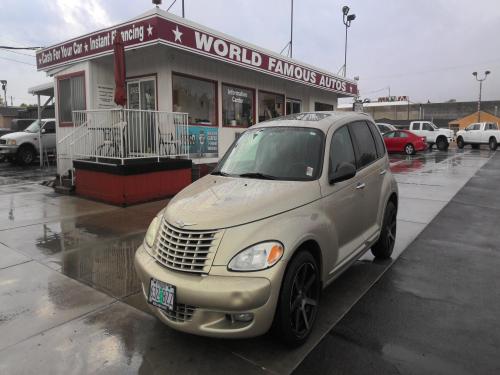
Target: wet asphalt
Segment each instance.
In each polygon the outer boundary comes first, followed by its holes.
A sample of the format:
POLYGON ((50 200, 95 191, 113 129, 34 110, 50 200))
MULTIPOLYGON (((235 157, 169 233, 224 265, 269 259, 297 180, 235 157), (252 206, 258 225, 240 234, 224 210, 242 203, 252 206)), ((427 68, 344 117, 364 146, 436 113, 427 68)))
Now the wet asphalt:
MULTIPOLYGON (((462 198, 469 205, 481 204, 492 210, 487 199, 480 198, 484 194, 492 194, 492 190, 483 190, 483 184, 489 185, 488 175, 498 179, 494 168, 481 180, 475 180, 493 154, 486 150, 451 150, 447 152, 430 151, 411 157, 391 155, 391 168, 399 182, 400 198, 396 247, 392 260, 384 262, 376 261, 367 253, 324 292, 317 323, 309 341, 301 348, 290 350, 277 343, 269 336, 247 340, 217 340, 192 336, 176 332, 159 323, 149 312, 139 290, 139 282, 133 267, 133 255, 154 215, 166 204, 167 200, 120 208, 71 196, 56 195, 52 189, 39 184, 55 174, 55 169, 21 168, 0 162, 0 374, 47 373, 53 374, 84 373, 178 373, 187 374, 231 372, 248 373, 289 373, 299 366, 298 373, 336 373, 339 369, 345 373, 367 373, 371 368, 385 372, 386 367, 371 367, 375 354, 343 349, 344 341, 336 339, 336 331, 352 321, 356 329, 363 329, 364 316, 399 318, 407 326, 421 322, 417 317, 393 311, 394 305, 377 296, 367 304, 366 300, 386 283, 418 289, 421 285, 404 268, 395 276, 391 276, 401 263, 408 262, 407 268, 423 267, 422 273, 437 274, 449 264, 423 262, 415 246, 441 216, 469 186, 462 189, 471 178, 478 185, 462 198), (410 262, 405 259, 414 251, 417 258, 410 262), (325 358, 338 358, 338 362, 324 361, 325 358)), ((468 240, 472 230, 457 238, 457 225, 482 225, 481 207, 473 207, 470 212, 458 210, 459 220, 451 214, 445 217, 443 230, 460 243, 468 240)), ((392 340, 393 336, 370 324, 370 334, 363 334, 361 339, 393 346, 390 353, 400 353, 408 367, 398 367, 404 373, 420 373, 408 370, 416 353, 392 340)), ((438 299, 446 297, 455 286, 451 278, 434 297, 438 299)), ((452 321, 459 327, 469 327, 469 334, 475 334, 475 325, 460 325, 451 309, 452 321)), ((438 340, 432 335, 429 341, 442 347, 451 346, 450 340, 438 340)), ((488 252, 493 244, 477 242, 477 252, 488 252)), ((425 313, 428 301, 422 297, 419 307, 425 313)), ((390 319, 381 327, 391 330, 390 319)), ((466 322, 474 317, 463 315, 466 322)), ((428 252, 433 247, 424 243, 428 252)), ((418 333, 418 325, 412 331, 418 333)), ((484 256, 477 259, 489 260, 484 256)))

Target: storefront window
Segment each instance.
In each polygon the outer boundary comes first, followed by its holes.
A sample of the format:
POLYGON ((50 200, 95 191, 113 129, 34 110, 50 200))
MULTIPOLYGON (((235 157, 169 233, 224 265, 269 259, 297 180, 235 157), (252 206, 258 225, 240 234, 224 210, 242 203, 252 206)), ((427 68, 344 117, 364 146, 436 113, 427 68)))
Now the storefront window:
POLYGON ((174 112, 181 112, 188 113, 190 125, 217 125, 216 116, 216 83, 212 81, 194 78, 176 74, 172 74, 173 96, 173 108, 174 112))
POLYGON ((67 77, 58 78, 58 104, 59 120, 60 124, 72 124, 72 112, 78 110, 84 110, 86 106, 85 103, 85 77, 83 72, 67 77))
POLYGON ((287 115, 290 114, 300 113, 301 111, 301 101, 299 100, 287 98, 286 103, 286 113, 287 115))
POLYGON ((225 126, 231 126, 248 127, 254 124, 254 90, 222 84, 222 102, 223 124, 225 126))
POLYGON ((127 82, 127 90, 128 96, 127 103, 129 109, 152 110, 156 110, 156 81, 153 77, 153 79, 144 78, 146 79, 132 79, 127 82))
POLYGON ((334 110, 334 106, 333 105, 319 102, 315 102, 315 111, 332 111, 334 110))
POLYGON ((270 93, 259 91, 259 122, 267 120, 284 115, 284 96, 282 95, 270 93))

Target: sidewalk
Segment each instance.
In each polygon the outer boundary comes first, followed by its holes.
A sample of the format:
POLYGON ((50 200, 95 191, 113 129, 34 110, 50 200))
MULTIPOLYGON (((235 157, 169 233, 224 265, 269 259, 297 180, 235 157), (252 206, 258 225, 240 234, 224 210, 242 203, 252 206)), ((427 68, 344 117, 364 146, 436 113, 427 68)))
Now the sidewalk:
POLYGON ((435 218, 372 288, 330 332, 297 369, 296 374, 495 374, 500 373, 500 195, 498 191, 500 184, 500 154, 496 153, 476 174, 435 218))

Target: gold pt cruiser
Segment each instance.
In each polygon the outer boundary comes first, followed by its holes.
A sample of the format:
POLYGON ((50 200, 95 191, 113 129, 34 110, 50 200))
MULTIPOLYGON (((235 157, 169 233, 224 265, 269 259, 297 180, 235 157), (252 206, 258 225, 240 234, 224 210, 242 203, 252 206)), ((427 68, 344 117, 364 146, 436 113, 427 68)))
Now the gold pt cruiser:
POLYGON ((372 119, 364 114, 332 112, 315 112, 290 115, 252 126, 235 141, 212 173, 195 182, 176 195, 153 220, 141 245, 135 254, 135 266, 142 283, 143 294, 158 318, 172 328, 197 335, 230 338, 250 337, 264 334, 271 328, 288 344, 299 345, 306 340, 312 329, 318 312, 321 291, 370 248, 377 258, 390 258, 395 243, 398 200, 397 184, 391 172, 384 143, 372 119))

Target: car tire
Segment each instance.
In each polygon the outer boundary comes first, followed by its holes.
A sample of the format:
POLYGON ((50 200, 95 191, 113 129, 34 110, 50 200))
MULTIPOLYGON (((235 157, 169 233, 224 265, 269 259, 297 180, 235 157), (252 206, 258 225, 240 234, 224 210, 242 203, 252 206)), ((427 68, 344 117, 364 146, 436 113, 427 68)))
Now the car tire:
POLYGON ((36 155, 34 150, 33 147, 27 146, 21 146, 17 153, 16 159, 19 164, 22 165, 28 165, 34 162, 35 158, 36 155))
POLYGON ((457 146, 459 149, 463 149, 465 147, 465 143, 462 137, 458 137, 457 140, 457 146))
POLYGON ((489 146, 490 150, 495 151, 496 151, 498 146, 498 142, 497 142, 496 138, 492 137, 489 142, 489 146))
POLYGON ((442 138, 439 138, 436 143, 436 145, 439 151, 446 151, 448 149, 449 145, 446 139, 442 138))
POLYGON ((414 155, 416 153, 415 148, 413 145, 413 144, 410 143, 405 146, 404 151, 406 155, 414 155))
POLYGON ((396 236, 397 224, 397 210, 395 204, 392 202, 388 202, 384 215, 382 227, 378 241, 372 246, 371 251, 374 256, 379 259, 387 259, 391 257, 394 248, 396 236))
POLYGON ((304 250, 298 252, 290 261, 284 276, 273 325, 273 330, 275 334, 282 342, 291 347, 296 347, 301 345, 306 341, 312 330, 318 312, 321 289, 321 285, 320 274, 317 262, 310 252, 304 250))

